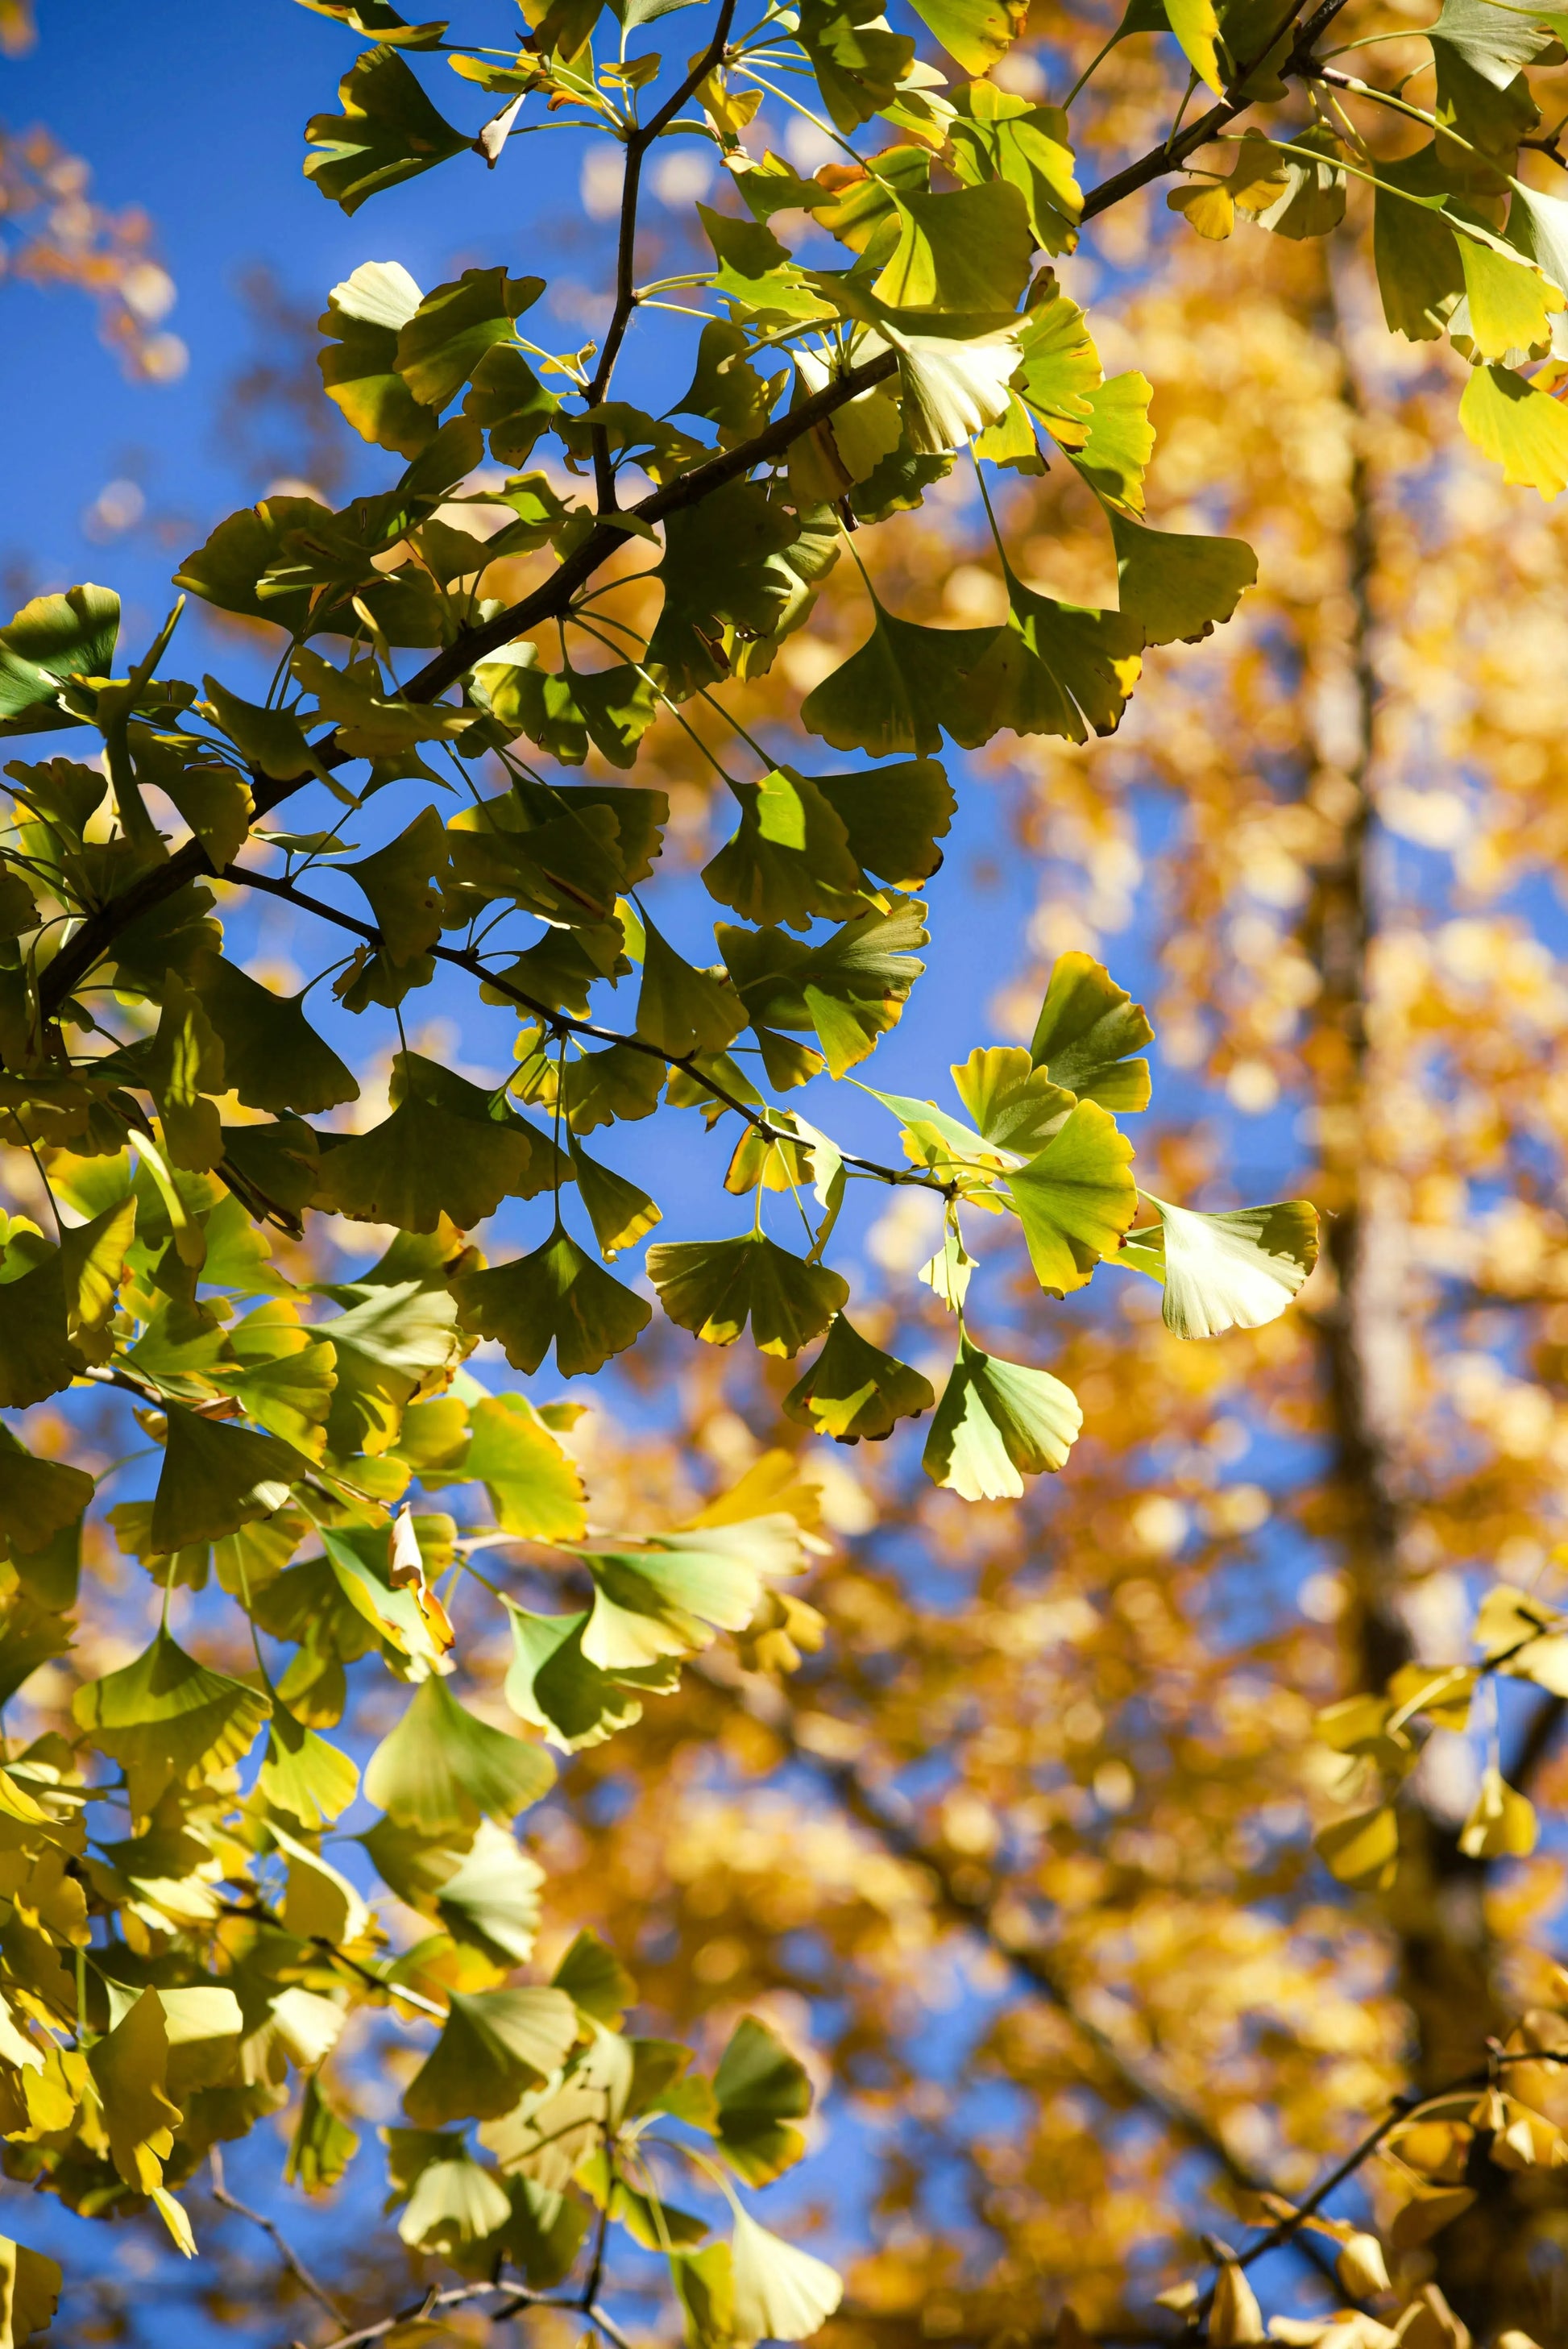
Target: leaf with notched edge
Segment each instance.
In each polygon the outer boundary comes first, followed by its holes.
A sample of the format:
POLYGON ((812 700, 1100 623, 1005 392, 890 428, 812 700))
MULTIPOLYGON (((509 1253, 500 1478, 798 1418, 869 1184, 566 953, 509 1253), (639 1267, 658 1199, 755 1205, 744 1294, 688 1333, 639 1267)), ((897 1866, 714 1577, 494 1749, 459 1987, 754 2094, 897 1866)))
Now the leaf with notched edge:
POLYGON ((901 1418, 917 1416, 935 1404, 934 1392, 923 1375, 863 1340, 841 1311, 835 1318, 820 1354, 784 1400, 783 1410, 791 1420, 843 1444, 883 1440, 901 1418))
POLYGON ((849 1299, 848 1284, 828 1268, 794 1257, 759 1233, 725 1241, 665 1244, 649 1250, 648 1269, 667 1316, 710 1344, 732 1345, 750 1319, 754 1341, 762 1352, 790 1356, 821 1331, 849 1299))
POLYGON ((501 1344, 511 1365, 528 1373, 537 1370, 552 1344, 562 1376, 589 1375, 635 1341, 652 1317, 649 1305, 607 1273, 560 1228, 539 1249, 509 1264, 463 1274, 451 1284, 463 1326, 501 1344))
POLYGON ((1023 1475, 1061 1469, 1082 1424, 1082 1413, 1072 1391, 1049 1373, 989 1355, 962 1337, 958 1357, 934 1417, 922 1462, 933 1482, 969 1500, 1016 1498, 1024 1492, 1023 1475))

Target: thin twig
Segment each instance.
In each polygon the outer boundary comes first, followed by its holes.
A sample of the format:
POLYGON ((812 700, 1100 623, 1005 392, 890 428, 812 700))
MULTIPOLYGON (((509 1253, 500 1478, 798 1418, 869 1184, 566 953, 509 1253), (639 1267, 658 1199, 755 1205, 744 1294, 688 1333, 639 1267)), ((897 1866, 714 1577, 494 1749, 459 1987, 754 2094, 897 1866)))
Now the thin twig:
POLYGON ((271 2239, 286 2269, 337 2324, 345 2323, 344 2312, 312 2273, 273 2220, 242 2202, 227 2189, 221 2148, 215 2144, 208 2151, 212 2196, 215 2202, 258 2227, 271 2239))

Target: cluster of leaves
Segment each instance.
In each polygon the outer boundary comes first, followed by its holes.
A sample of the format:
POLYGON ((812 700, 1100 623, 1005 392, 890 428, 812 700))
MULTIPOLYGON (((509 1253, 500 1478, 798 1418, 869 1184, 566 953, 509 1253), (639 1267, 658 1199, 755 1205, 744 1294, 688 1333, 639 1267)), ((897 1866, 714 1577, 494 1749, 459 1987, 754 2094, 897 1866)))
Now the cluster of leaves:
MULTIPOLYGON (((594 51, 599 8, 554 2, 515 53, 456 47, 379 4, 315 5, 370 42, 309 134, 311 178, 345 209, 467 152, 491 167, 545 109, 618 140, 626 156, 620 267, 603 344, 562 355, 521 336, 544 282, 483 267, 425 294, 397 263, 367 262, 334 291, 323 323, 325 389, 366 440, 405 460, 396 484, 339 511, 283 494, 223 522, 178 574, 186 592, 286 637, 264 699, 160 674, 179 616, 117 678, 118 602, 94 586, 37 600, 0 631, 0 727, 15 737, 93 728, 102 759, 16 761, 0 889, 0 1098, 7 1141, 46 1177, 57 1230, 13 1216, 5 1236, 0 1405, 22 1410, 81 1381, 129 1390, 163 1460, 153 1499, 115 1511, 116 1535, 169 1591, 214 1577, 259 1633, 298 1649, 284 1671, 217 1672, 160 1632, 145 1657, 80 1690, 77 1747, 47 1739, 10 1764, 18 1920, 4 1940, 16 2166, 92 2211, 153 2199, 181 2235, 174 2189, 211 2146, 277 2104, 288 2060, 309 2075, 293 2164, 302 2184, 327 2183, 346 2141, 315 2073, 352 2000, 433 2006, 443 2025, 394 2152, 407 2238, 557 2281, 583 2235, 572 2183, 670 2259, 695 2338, 798 2337, 831 2304, 820 2271, 742 2220, 723 2258, 665 2209, 634 2147, 655 2114, 707 2132, 746 2178, 741 2105, 764 2136, 803 2110, 790 2062, 749 2027, 706 2087, 663 2056, 604 2053, 622 1996, 582 1944, 551 1986, 501 1987, 526 1955, 536 1876, 507 1829, 550 1781, 539 1744, 498 1732, 451 1696, 452 1630, 437 1583, 494 1536, 554 1545, 592 1586, 576 1614, 533 1615, 510 1595, 515 1714, 568 1752, 610 1735, 720 1628, 786 1668, 820 1627, 770 1579, 800 1563, 798 1511, 745 1490, 685 1529, 593 1542, 549 1415, 479 1388, 460 1364, 482 1338, 523 1372, 592 1373, 635 1342, 648 1302, 603 1268, 661 1219, 641 1185, 587 1154, 584 1136, 670 1109, 741 1123, 724 1187, 756 1198, 748 1234, 655 1247, 647 1269, 667 1317, 707 1342, 791 1357, 824 1340, 785 1406, 803 1428, 851 1443, 931 1409, 927 1471, 966 1499, 1009 1497, 1068 1457, 1080 1412, 1059 1379, 988 1352, 969 1335, 965 1213, 1015 1215, 1041 1290, 1065 1297, 1108 1258, 1161 1281, 1167 1326, 1186 1338, 1267 1323, 1312 1268, 1315 1218, 1303 1201, 1202 1216, 1140 1191, 1118 1118, 1147 1105, 1149 1021, 1088 955, 1057 963, 1028 1047, 980 1047, 952 1073, 961 1110, 885 1092, 904 1163, 868 1161, 771 1097, 861 1069, 908 1001, 954 795, 935 753, 1007 732, 1081 741, 1116 727, 1149 647, 1202 636, 1232 614, 1255 567, 1240 541, 1156 532, 1144 515, 1150 386, 1104 373, 1082 312, 1056 279, 1085 219, 1197 155, 1251 108, 1326 92, 1420 114, 1315 57, 1334 9, 1279 29, 1185 6, 1121 29, 1173 35, 1218 107, 1085 201, 1066 113, 988 79, 1020 26, 976 0, 917 12, 966 81, 953 86, 881 16, 817 0, 737 34, 729 4, 686 76, 625 44, 654 15, 624 9, 614 63, 594 51), (933 630, 870 600, 870 636, 805 698, 802 722, 836 751, 894 763, 810 777, 758 749, 755 780, 717 771, 738 815, 703 881, 724 909, 714 965, 686 960, 645 909, 669 812, 662 792, 540 768, 631 770, 653 724, 766 677, 851 534, 915 508, 965 446, 1000 474, 1068 466, 1109 530, 1119 605, 1090 610, 1026 584, 997 539, 1008 616, 989 627, 933 630), (481 1084, 402 1046, 384 1116, 356 1130, 314 1123, 357 1099, 357 1078, 304 1012, 225 956, 211 877, 271 896, 356 942, 332 983, 345 1012, 394 1014, 444 966, 512 1015, 511 1077, 481 1084), (826 1252, 850 1181, 923 1187, 944 1202, 944 1240, 923 1276, 957 1325, 944 1392, 859 1333, 826 1252), (372 1653, 418 1692, 366 1774, 385 1818, 362 1841, 382 1883, 439 1929, 388 1964, 366 1899, 319 1847, 357 1786, 334 1727, 349 1664, 372 1653), (713 142, 743 209, 701 211, 711 263, 660 287, 634 280, 637 180, 655 139, 713 142), (609 395, 637 307, 676 286, 707 298, 686 398, 662 417, 609 395), (320 1212, 398 1231, 360 1281, 301 1290, 275 1269, 258 1226, 299 1232, 320 1212), (810 177, 744 140, 779 74, 808 79, 850 161, 810 177), (476 136, 450 126, 408 61, 436 52, 502 105, 476 136), (397 809, 375 843, 267 828, 273 809, 315 783, 362 828, 397 809), (507 1200, 542 1199, 539 1245, 494 1267, 465 1237, 507 1200), (662 607, 645 634, 597 601, 648 548, 662 607), (404 1499, 461 1480, 490 1496, 480 1534, 404 1499), (766 1195, 811 1195, 804 1256, 763 1233, 766 1195), (82 1814, 110 1791, 127 1812, 119 1842, 89 1843, 82 1814), (506 2138, 494 2172, 444 2129, 470 2118, 506 2138), (799 264, 778 232, 836 239, 844 266, 799 264), (607 1025, 604 995, 634 979, 633 1020, 607 1025), (448 822, 425 794, 456 779, 467 803, 448 822), (505 569, 544 563, 538 583, 508 603, 505 569), (562 1218, 573 1185, 593 1250, 562 1218)), ((1232 174, 1181 191, 1178 209, 1212 237, 1241 209, 1287 237, 1332 227, 1350 177, 1375 181, 1389 321, 1477 359, 1462 420, 1514 478, 1551 487, 1550 319, 1560 312, 1552 200, 1511 179, 1532 62, 1553 63, 1551 20, 1447 0, 1430 162, 1409 190, 1322 121, 1274 140, 1249 130, 1232 174)), ((9 1441, 0 1455, 0 1523, 11 1549, 8 1686, 67 1648, 86 1475, 9 1441)))

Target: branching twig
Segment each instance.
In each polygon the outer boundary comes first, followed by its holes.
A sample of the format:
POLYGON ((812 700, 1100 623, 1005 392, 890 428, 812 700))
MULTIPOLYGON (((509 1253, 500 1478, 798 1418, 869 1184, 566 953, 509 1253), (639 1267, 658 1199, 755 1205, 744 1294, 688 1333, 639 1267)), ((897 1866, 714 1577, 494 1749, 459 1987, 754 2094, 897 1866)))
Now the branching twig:
POLYGON ((213 2200, 263 2230, 272 2240, 286 2269, 337 2324, 345 2323, 344 2313, 323 2285, 315 2279, 273 2220, 234 2197, 227 2189, 221 2149, 216 2144, 208 2151, 213 2200))

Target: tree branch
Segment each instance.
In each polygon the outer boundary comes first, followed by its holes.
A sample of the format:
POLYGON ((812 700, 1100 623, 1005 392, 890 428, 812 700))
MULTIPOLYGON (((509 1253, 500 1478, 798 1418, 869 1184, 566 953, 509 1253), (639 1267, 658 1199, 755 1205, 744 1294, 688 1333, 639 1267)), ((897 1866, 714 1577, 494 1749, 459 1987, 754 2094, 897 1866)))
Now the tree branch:
MULTIPOLYGON (((417 704, 432 702, 488 652, 567 612, 575 593, 628 538, 624 524, 603 521, 539 589, 476 626, 463 630, 401 689, 405 699, 417 704)), ((650 524, 688 509, 785 450, 826 417, 896 371, 899 355, 891 349, 849 371, 770 424, 748 442, 717 455, 651 493, 628 512, 650 524)), ((194 837, 88 918, 38 978, 39 1000, 44 1018, 51 1019, 129 923, 189 884, 215 871, 200 842, 194 837)), ((262 817, 315 779, 309 771, 281 781, 252 771, 253 818, 262 817)), ((349 762, 334 733, 314 747, 320 763, 330 768, 349 762)))
POLYGON ((285 2267, 334 2321, 341 2325, 345 2321, 343 2313, 325 2288, 309 2271, 273 2220, 238 2199, 227 2189, 221 2149, 215 2143, 209 2151, 212 2197, 218 2204, 257 2226, 269 2236, 285 2267))

